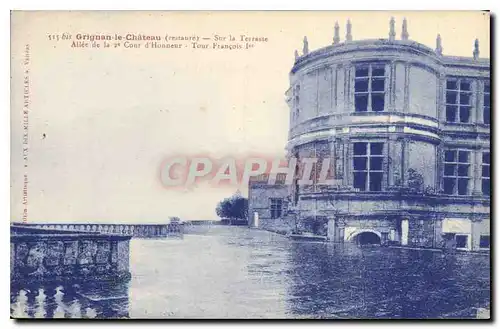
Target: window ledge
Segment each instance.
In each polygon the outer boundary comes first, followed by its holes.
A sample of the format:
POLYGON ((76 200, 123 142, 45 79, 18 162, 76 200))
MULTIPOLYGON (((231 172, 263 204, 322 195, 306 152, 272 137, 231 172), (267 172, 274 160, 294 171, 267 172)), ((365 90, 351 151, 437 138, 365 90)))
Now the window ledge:
POLYGON ((458 122, 452 122, 444 121, 443 123, 446 125, 455 126, 459 126, 472 127, 477 126, 478 123, 470 122, 466 123, 458 122))

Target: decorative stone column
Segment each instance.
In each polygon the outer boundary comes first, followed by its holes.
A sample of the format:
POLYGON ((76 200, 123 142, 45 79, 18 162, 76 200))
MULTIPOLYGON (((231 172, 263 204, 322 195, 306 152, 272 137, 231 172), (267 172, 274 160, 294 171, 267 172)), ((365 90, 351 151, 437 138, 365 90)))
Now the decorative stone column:
POLYGON ((401 237, 400 242, 401 240, 401 245, 405 246, 408 245, 409 239, 409 219, 406 217, 404 217, 401 221, 401 237))
POLYGON ((410 140, 407 138, 402 138, 402 153, 401 170, 401 174, 402 186, 407 186, 408 184, 408 172, 409 166, 410 146, 410 140))
POLYGON ((444 122, 446 122, 446 108, 445 104, 446 96, 446 76, 443 72, 439 74, 438 89, 439 93, 438 94, 437 108, 438 112, 438 117, 439 121, 444 122))
POLYGON ((345 104, 345 109, 347 110, 343 111, 349 113, 355 112, 354 95, 354 87, 355 67, 352 65, 346 65, 345 68, 345 90, 344 94, 345 104))
POLYGON ((476 114, 476 120, 472 122, 475 123, 484 123, 484 111, 483 113, 484 105, 484 81, 478 80, 475 84, 476 88, 476 92, 474 93, 476 98, 476 103, 475 101, 476 108, 473 110, 476 114))
POLYGON ((404 91, 404 105, 402 111, 403 113, 407 113, 409 110, 409 89, 410 71, 410 67, 411 67, 409 63, 405 63, 404 68, 405 66, 405 72, 404 91))
POLYGON ((344 165, 343 166, 344 172, 343 185, 345 186, 352 187, 352 170, 350 170, 352 161, 352 151, 353 153, 352 147, 351 147, 349 138, 344 138, 343 141, 343 161, 344 165))
POLYGON ((442 140, 436 147, 436 162, 435 183, 435 188, 437 193, 439 193, 444 189, 443 182, 443 178, 442 180, 444 169, 443 171, 444 165, 444 154, 445 150, 444 143, 442 140))
POLYGON ((346 82, 345 78, 346 70, 344 64, 338 64, 335 68, 336 72, 335 81, 334 87, 336 92, 334 97, 336 109, 335 113, 339 113, 346 112, 347 110, 345 95, 346 88, 345 86, 346 82))
POLYGON ((344 145, 343 140, 339 138, 336 138, 332 140, 332 147, 331 158, 333 158, 334 162, 333 164, 334 168, 334 175, 335 179, 343 180, 342 181, 342 185, 346 185, 344 179, 345 178, 344 171, 344 145))
POLYGON ((386 78, 386 100, 387 108, 388 112, 393 112, 397 109, 395 109, 396 99, 396 66, 395 61, 391 61, 390 63, 386 65, 386 72, 388 72, 388 74, 386 78))
POLYGON ((472 169, 471 167, 472 175, 472 195, 477 196, 482 196, 482 148, 478 147, 478 148, 472 151, 472 169))
POLYGON ((477 124, 475 123, 479 122, 478 117, 479 104, 478 103, 480 97, 478 97, 478 90, 479 90, 478 86, 479 82, 474 80, 471 84, 472 95, 471 96, 471 102, 470 123, 477 124))

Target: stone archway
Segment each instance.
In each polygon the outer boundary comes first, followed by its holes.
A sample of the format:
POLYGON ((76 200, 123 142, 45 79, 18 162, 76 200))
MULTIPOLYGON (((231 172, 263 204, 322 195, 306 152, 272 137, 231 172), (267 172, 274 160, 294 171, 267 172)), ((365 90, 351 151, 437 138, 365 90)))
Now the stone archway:
POLYGON ((350 236, 346 239, 350 242, 355 242, 355 243, 363 245, 368 244, 381 244, 382 238, 382 236, 380 232, 374 230, 368 229, 361 229, 355 231, 349 235, 350 236))

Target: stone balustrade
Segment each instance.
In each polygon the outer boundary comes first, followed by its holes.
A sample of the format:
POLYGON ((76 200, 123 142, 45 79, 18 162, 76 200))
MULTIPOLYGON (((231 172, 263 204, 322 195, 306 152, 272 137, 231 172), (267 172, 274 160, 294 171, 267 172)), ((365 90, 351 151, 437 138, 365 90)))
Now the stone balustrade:
POLYGON ((16 226, 30 227, 33 228, 60 230, 64 231, 93 232, 117 235, 123 235, 142 238, 154 238, 181 235, 182 233, 182 225, 177 223, 163 224, 84 224, 75 223, 71 224, 59 223, 15 223, 16 226))
POLYGON ((89 280, 100 281, 113 281, 126 280, 130 279, 129 264, 129 243, 131 235, 108 234, 81 230, 70 231, 69 224, 66 231, 56 228, 41 228, 30 225, 11 225, 11 238, 10 242, 11 254, 11 280, 13 284, 20 282, 24 284, 35 282, 46 282, 50 281, 61 282, 84 282, 89 280))

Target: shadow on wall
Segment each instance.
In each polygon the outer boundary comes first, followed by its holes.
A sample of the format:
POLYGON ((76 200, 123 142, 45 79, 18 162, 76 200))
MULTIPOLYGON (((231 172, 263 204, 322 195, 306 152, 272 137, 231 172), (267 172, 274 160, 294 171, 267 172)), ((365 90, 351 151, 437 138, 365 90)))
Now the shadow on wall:
POLYGON ((303 232, 314 234, 314 235, 327 236, 328 228, 328 221, 327 217, 323 216, 317 216, 313 217, 308 217, 304 219, 303 226, 303 232))

